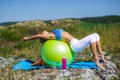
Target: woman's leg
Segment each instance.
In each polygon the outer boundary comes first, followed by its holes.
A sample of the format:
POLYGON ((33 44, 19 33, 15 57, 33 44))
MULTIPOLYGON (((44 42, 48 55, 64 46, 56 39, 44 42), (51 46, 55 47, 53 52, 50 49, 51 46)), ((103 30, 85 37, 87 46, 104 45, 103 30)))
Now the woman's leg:
POLYGON ((40 60, 35 62, 30 65, 32 66, 40 64, 39 65, 41 64, 43 66, 47 65, 46 64, 42 58, 40 60))
POLYGON ((104 55, 102 51, 101 44, 100 40, 96 42, 98 51, 99 51, 100 57, 102 58, 103 62, 106 62, 104 55))
POLYGON ((91 34, 80 40, 73 39, 73 42, 72 40, 70 44, 72 48, 75 52, 76 52, 80 51, 86 47, 90 44, 91 49, 93 53, 94 59, 98 67, 102 68, 102 66, 99 62, 99 58, 97 52, 97 47, 100 52, 101 55, 102 53, 102 51, 100 43, 99 44, 100 39, 99 35, 96 33, 92 33, 94 34, 91 34))
POLYGON ((96 33, 95 32, 96 42, 96 46, 100 55, 101 59, 102 57, 103 62, 107 62, 106 61, 104 57, 102 49, 100 40, 100 36, 96 33))
POLYGON ((96 43, 91 43, 90 45, 94 58, 95 61, 97 66, 100 68, 102 68, 102 66, 99 62, 99 60, 97 52, 96 43))

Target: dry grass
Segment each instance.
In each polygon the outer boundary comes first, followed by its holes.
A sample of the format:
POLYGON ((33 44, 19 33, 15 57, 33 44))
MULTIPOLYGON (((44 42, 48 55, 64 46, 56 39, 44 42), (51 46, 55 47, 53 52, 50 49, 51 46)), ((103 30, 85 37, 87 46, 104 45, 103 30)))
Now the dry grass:
MULTIPOLYGON (((62 20, 58 22, 60 23, 44 23, 44 22, 39 24, 39 22, 37 23, 31 22, 33 23, 26 23, 16 24, 6 28, 0 28, 0 56, 8 57, 14 55, 16 55, 22 58, 33 60, 38 60, 40 57, 40 49, 43 43, 38 40, 25 42, 22 41, 23 36, 28 36, 42 32, 44 30, 52 31, 53 29, 58 28, 62 28, 67 31, 71 33, 74 36, 79 39, 80 39, 94 32, 96 32, 100 35, 102 44, 102 49, 109 54, 117 53, 114 55, 114 57, 118 59, 120 56, 118 54, 120 51, 120 23, 107 24, 99 23, 90 23, 82 22, 78 20, 74 21, 68 21, 62 20), (116 56, 115 56, 116 54, 118 55, 116 56)), ((5 68, 0 68, 0 80, 28 80, 29 78, 35 76, 33 75, 38 75, 38 71, 39 73, 39 75, 43 75, 45 73, 50 73, 48 72, 52 70, 50 69, 51 70, 38 69, 40 70, 30 71, 13 71, 12 68, 13 64, 10 65, 10 66, 4 69, 5 68)), ((87 54, 91 52, 89 48, 87 48, 80 53, 87 53, 87 54)), ((50 80, 54 80, 55 74, 52 75, 53 79, 50 80)), ((78 58, 75 60, 80 61, 81 59, 79 58, 78 60, 78 58)), ((57 70, 55 69, 51 71, 55 72, 57 70)), ((85 56, 89 59, 90 58, 91 60, 91 57, 87 56, 89 57, 85 56)), ((119 66, 120 63, 117 62, 119 66)))

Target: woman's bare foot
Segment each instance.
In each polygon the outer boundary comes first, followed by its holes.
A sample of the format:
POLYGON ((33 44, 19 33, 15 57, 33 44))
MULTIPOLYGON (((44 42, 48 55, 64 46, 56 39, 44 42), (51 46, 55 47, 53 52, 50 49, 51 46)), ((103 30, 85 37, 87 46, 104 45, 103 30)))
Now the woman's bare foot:
POLYGON ((40 64, 43 66, 45 66, 46 65, 44 61, 42 59, 40 60, 35 62, 30 65, 32 66, 40 64))
POLYGON ((99 55, 99 57, 101 57, 104 63, 106 63, 106 59, 105 59, 104 55, 99 55))
POLYGON ((102 69, 103 67, 98 61, 94 61, 99 68, 102 69))

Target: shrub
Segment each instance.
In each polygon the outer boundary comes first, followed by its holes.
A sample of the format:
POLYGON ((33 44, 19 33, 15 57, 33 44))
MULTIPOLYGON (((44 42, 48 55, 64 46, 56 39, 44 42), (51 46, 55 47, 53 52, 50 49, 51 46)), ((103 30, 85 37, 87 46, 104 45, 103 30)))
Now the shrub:
POLYGON ((12 41, 20 41, 22 37, 21 33, 20 35, 18 31, 14 30, 13 30, 6 29, 1 32, 1 37, 3 40, 12 41))

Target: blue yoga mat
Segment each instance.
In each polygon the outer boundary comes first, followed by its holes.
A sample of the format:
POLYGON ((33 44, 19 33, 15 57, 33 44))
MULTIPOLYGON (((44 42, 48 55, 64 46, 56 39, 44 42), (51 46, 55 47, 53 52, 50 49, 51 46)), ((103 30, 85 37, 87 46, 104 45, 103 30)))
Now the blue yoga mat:
MULTIPOLYGON (((22 60, 13 66, 13 70, 30 70, 42 68, 51 68, 48 66, 43 66, 39 65, 31 66, 31 65, 33 62, 29 60, 22 60)), ((68 66, 66 67, 68 68, 72 68, 76 69, 80 68, 85 69, 98 69, 98 68, 95 62, 91 61, 92 62, 75 62, 68 66)))
POLYGON ((91 61, 92 62, 78 62, 72 63, 72 64, 67 67, 69 68, 78 68, 91 69, 98 69, 98 68, 95 62, 91 61))

